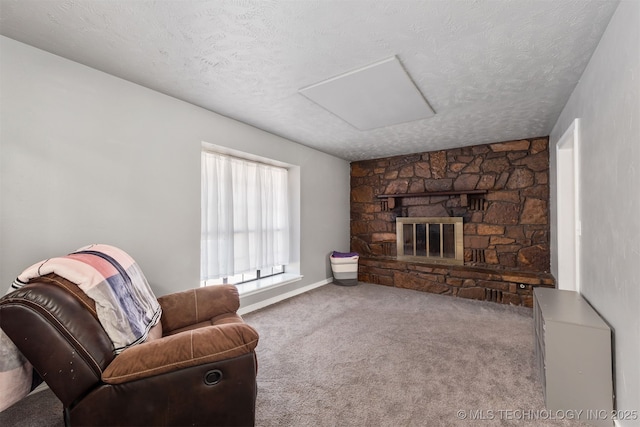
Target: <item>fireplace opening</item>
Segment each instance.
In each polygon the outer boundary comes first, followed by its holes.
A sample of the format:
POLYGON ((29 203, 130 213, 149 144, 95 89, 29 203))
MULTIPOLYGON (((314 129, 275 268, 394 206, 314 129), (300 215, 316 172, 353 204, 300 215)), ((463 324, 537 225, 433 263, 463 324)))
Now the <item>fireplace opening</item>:
POLYGON ((452 264, 464 265, 463 228, 463 218, 459 217, 397 217, 396 222, 397 254, 397 259, 416 262, 452 264))

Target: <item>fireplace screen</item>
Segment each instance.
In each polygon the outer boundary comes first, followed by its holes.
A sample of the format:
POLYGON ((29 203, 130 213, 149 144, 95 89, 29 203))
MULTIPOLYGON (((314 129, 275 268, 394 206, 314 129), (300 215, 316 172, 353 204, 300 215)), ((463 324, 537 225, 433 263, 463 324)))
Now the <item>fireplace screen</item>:
POLYGON ((463 237, 463 219, 458 217, 398 217, 396 221, 397 251, 397 259, 420 262, 431 262, 453 264, 464 264, 463 237))

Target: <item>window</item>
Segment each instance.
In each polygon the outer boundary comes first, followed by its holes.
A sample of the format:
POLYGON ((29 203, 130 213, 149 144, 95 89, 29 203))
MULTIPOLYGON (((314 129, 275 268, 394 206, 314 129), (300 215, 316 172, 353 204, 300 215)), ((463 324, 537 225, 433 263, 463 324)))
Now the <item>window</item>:
POLYGON ((284 267, 289 261, 288 178, 287 169, 203 150, 201 161, 201 280, 207 284, 222 283, 240 283, 284 272, 284 267))

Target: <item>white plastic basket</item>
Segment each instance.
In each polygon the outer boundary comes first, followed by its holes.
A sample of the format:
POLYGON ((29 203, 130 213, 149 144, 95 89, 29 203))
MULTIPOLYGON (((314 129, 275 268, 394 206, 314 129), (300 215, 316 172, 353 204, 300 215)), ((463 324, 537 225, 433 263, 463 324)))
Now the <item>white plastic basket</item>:
MULTIPOLYGON (((334 256, 335 252, 330 257, 332 270, 334 278, 334 281, 345 282, 356 282, 354 283, 347 283, 350 284, 357 284, 358 270, 358 263, 359 257, 358 255, 346 256, 334 256)), ((337 283, 340 284, 348 284, 346 283, 337 283)))

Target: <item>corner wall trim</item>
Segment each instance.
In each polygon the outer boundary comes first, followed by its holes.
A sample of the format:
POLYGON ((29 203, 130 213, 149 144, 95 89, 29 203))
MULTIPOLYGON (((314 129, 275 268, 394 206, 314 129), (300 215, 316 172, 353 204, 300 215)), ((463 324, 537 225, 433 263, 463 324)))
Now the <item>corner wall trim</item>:
POLYGON ((333 282, 333 277, 296 289, 282 294, 259 302, 245 307, 242 307, 236 312, 240 315, 246 314, 290 298, 307 292, 333 282))

